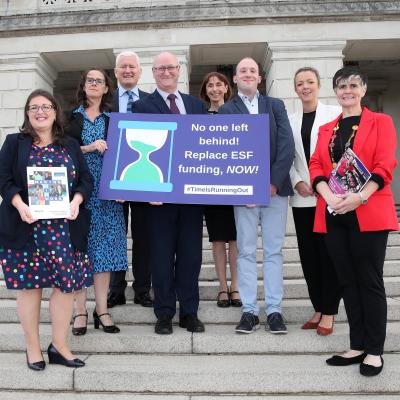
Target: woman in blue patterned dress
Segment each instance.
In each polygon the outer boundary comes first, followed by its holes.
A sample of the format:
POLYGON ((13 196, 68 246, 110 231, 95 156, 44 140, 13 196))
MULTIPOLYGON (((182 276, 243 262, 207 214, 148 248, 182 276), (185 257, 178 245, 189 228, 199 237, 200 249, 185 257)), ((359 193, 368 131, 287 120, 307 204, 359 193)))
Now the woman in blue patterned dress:
MULTIPOLYGON (((87 206, 92 211, 88 242, 88 254, 94 270, 95 308, 93 312, 94 326, 97 330, 101 324, 104 331, 108 333, 119 333, 119 328, 113 324, 111 316, 107 310, 107 294, 109 286, 110 272, 127 270, 128 266, 127 257, 127 247, 124 217, 122 204, 116 201, 102 200, 98 198, 103 158, 103 154, 107 148, 106 139, 109 115, 112 105, 111 83, 109 78, 103 70, 93 69, 83 73, 77 92, 77 99, 79 106, 71 113, 68 133, 80 140, 82 150, 94 180, 94 189, 87 206)), ((72 331, 74 335, 84 335, 87 329, 86 290, 76 295, 76 312, 72 331)))
POLYGON ((52 324, 52 342, 48 349, 49 362, 72 367, 82 367, 84 362, 74 357, 68 348, 67 339, 73 307, 73 293, 93 284, 92 270, 86 251, 86 235, 80 228, 89 214, 81 204, 89 198, 92 188, 92 179, 78 143, 74 140, 64 136, 61 111, 52 94, 42 90, 36 90, 30 94, 25 105, 23 126, 20 133, 8 135, 0 152, 0 194, 3 200, 0 206, 0 259, 7 288, 17 290, 17 307, 26 342, 26 360, 29 368, 38 371, 45 369, 45 362, 42 356, 39 335, 40 308, 43 288, 53 288, 49 305, 52 324), (28 201, 27 166, 35 167, 67 167, 70 201, 70 219, 37 219, 32 216, 28 201))

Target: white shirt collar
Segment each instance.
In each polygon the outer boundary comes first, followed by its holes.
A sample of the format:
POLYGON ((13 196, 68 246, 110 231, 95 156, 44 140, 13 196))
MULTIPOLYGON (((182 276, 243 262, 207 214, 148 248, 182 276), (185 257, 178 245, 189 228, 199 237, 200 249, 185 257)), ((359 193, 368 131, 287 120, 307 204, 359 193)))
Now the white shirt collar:
MULTIPOLYGON (((157 89, 156 89, 160 95, 161 95, 165 102, 166 101, 167 103, 167 98, 170 93, 163 91, 157 87, 157 89)), ((182 101, 182 98, 178 90, 171 94, 175 94, 178 100, 182 101)))
POLYGON ((251 103, 256 99, 258 102, 259 95, 259 91, 257 90, 255 94, 255 95, 251 101, 250 98, 239 91, 238 94, 238 96, 243 100, 241 101, 246 101, 251 103))
MULTIPOLYGON (((118 85, 118 91, 119 97, 122 97, 127 91, 127 89, 123 88, 124 87, 118 85)), ((138 86, 135 86, 134 88, 129 91, 133 92, 136 96, 138 99, 139 97, 139 90, 138 86)))

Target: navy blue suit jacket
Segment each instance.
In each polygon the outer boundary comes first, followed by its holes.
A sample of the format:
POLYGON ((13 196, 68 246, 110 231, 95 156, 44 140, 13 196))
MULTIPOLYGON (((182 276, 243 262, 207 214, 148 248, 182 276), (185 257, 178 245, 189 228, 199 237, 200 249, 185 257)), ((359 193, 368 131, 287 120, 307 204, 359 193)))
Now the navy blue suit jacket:
MULTIPOLYGON (((29 136, 21 133, 8 134, 0 152, 0 194, 3 200, 0 206, 0 244, 7 248, 20 248, 24 246, 28 240, 31 229, 31 225, 21 220, 19 213, 15 207, 10 203, 15 194, 19 193, 23 201, 28 205, 27 174, 26 166, 27 167, 33 139, 29 136)), ((77 141, 71 138, 66 137, 66 142, 64 146, 74 163, 76 170, 76 175, 70 193, 70 198, 72 198, 75 192, 81 193, 85 202, 89 197, 93 187, 93 180, 77 141)), ((89 217, 88 210, 81 207, 77 220, 69 222, 71 239, 76 248, 80 250, 85 250, 87 241, 87 233, 81 226, 86 224, 89 217)))
MULTIPOLYGON (((142 100, 141 99, 133 103, 133 112, 138 113, 165 114, 170 114, 171 112, 169 108, 164 100, 156 89, 154 92, 150 94, 142 100)), ((187 114, 207 114, 207 110, 203 102, 196 98, 196 97, 179 92, 182 98, 187 114)))
MULTIPOLYGON (((269 114, 270 128, 270 183, 277 187, 277 194, 281 196, 288 196, 293 194, 293 191, 290 179, 289 172, 293 162, 295 153, 295 149, 293 135, 283 101, 279 99, 267 96, 260 95, 258 102, 259 114, 269 114)), ((248 109, 239 96, 236 96, 219 108, 219 114, 249 114, 248 109)))

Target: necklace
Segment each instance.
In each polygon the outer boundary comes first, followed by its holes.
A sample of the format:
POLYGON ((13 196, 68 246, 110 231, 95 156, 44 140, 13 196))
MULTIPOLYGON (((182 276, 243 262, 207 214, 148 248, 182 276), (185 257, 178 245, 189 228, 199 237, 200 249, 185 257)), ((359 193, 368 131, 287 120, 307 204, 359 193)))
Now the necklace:
MULTIPOLYGON (((335 168, 337 164, 334 159, 334 152, 333 150, 335 145, 335 141, 337 136, 337 132, 339 129, 339 120, 334 128, 332 136, 330 140, 329 147, 331 161, 333 168, 335 168)), ((352 128, 352 133, 349 138, 345 144, 344 148, 343 150, 343 146, 341 146, 343 152, 347 150, 347 149, 350 145, 351 141, 354 137, 356 134, 358 130, 359 125, 353 125, 352 128)), ((341 137, 342 136, 339 136, 339 137, 342 145, 341 137)))

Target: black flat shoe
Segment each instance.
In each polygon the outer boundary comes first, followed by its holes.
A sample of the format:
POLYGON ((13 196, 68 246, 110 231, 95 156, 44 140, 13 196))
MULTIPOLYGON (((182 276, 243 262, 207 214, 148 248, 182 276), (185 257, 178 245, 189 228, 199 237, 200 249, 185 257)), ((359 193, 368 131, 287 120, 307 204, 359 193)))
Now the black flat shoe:
POLYGON ((124 294, 120 294, 112 292, 111 291, 108 295, 107 302, 107 307, 109 308, 113 308, 114 306, 121 305, 125 305, 126 303, 126 299, 124 294))
POLYGON ((46 365, 45 361, 44 360, 31 363, 29 361, 28 356, 26 351, 26 360, 28 368, 35 371, 41 371, 45 369, 46 365))
POLYGON ((381 373, 382 369, 383 369, 384 361, 382 357, 383 356, 380 356, 382 365, 378 367, 369 364, 365 364, 363 361, 360 365, 360 374, 368 377, 375 376, 381 373))
POLYGON ((228 291, 221 291, 218 293, 217 300, 217 306, 221 308, 226 308, 230 306, 229 293, 228 291), (220 299, 220 297, 222 294, 226 294, 228 298, 226 299, 220 299))
POLYGON ((85 366, 85 362, 77 358, 70 360, 67 359, 63 356, 58 351, 53 345, 52 342, 49 346, 47 351, 49 360, 49 364, 57 364, 72 368, 77 368, 85 366))
POLYGON ((134 301, 135 304, 139 304, 144 307, 153 307, 154 304, 152 299, 151 298, 149 293, 147 292, 143 292, 145 293, 140 293, 136 295, 135 294, 134 301))
POLYGON ((120 329, 115 325, 104 325, 101 320, 100 318, 105 315, 107 315, 112 316, 108 313, 105 313, 98 315, 96 310, 93 311, 94 327, 95 329, 99 329, 100 326, 100 324, 104 332, 109 333, 119 333, 120 331, 120 329))
POLYGON ((335 355, 330 358, 326 360, 326 363, 331 366, 347 366, 355 364, 359 364, 363 362, 364 358, 366 357, 366 353, 363 353, 359 355, 354 357, 342 357, 344 356, 335 355))
POLYGON ((76 314, 73 318, 73 323, 74 323, 76 318, 79 317, 86 317, 86 326, 82 327, 72 327, 72 334, 76 336, 81 336, 86 334, 87 332, 87 326, 88 314, 87 312, 84 314, 76 314))
POLYGON ((165 315, 161 315, 157 320, 155 327, 155 333, 164 335, 167 334, 173 334, 172 321, 171 317, 165 315))

